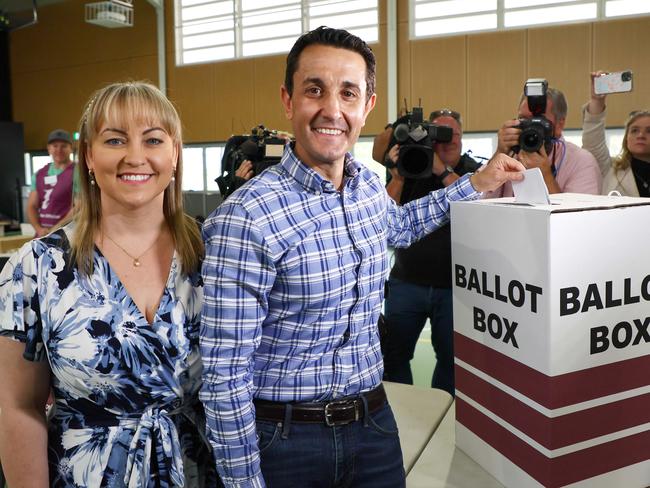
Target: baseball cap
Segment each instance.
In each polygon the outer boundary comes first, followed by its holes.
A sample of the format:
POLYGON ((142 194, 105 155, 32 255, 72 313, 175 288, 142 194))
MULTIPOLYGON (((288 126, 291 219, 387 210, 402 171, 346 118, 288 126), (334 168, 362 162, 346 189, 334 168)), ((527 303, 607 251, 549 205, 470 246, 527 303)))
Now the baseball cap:
POLYGON ((72 144, 72 139, 70 133, 62 129, 56 129, 49 133, 47 143, 49 144, 55 141, 62 141, 67 143, 72 144))

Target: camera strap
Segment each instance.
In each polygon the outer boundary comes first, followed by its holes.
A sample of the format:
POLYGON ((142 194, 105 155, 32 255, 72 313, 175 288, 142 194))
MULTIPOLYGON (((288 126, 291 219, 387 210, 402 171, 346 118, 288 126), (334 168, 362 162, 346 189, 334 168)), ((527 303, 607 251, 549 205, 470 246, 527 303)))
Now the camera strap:
POLYGON ((567 151, 566 144, 564 140, 560 139, 554 139, 553 150, 553 154, 551 167, 552 173, 554 178, 556 178, 559 171, 561 167, 565 160, 567 151), (556 148, 558 144, 562 146, 562 157, 560 158, 560 162, 556 165, 556 148))

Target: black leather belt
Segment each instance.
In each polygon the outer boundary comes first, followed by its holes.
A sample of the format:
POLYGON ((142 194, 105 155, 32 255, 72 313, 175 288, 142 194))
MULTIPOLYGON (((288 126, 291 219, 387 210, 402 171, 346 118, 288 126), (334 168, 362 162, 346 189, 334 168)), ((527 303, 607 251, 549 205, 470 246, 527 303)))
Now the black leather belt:
POLYGON ((291 405, 291 422, 314 423, 324 423, 329 426, 344 425, 363 418, 365 410, 362 397, 366 400, 370 415, 381 408, 386 400, 385 388, 381 384, 372 390, 352 397, 346 397, 328 402, 310 403, 286 403, 255 399, 254 402, 257 419, 270 421, 283 422, 287 413, 287 406, 291 405))

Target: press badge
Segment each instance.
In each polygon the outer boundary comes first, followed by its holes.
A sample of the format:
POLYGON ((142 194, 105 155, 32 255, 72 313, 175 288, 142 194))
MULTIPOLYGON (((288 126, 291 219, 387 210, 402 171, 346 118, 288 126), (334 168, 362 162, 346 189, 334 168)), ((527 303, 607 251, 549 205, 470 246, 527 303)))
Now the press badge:
POLYGON ((57 175, 49 175, 44 177, 44 183, 47 185, 53 186, 56 185, 58 177, 57 175))

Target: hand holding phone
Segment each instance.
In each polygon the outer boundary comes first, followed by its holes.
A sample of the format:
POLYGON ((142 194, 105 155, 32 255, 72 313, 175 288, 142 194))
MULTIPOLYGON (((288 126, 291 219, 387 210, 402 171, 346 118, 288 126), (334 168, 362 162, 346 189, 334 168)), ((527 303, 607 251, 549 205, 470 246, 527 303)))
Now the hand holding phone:
POLYGON ((594 78, 594 93, 597 95, 604 95, 612 93, 630 92, 632 89, 632 81, 633 77, 631 69, 630 70, 622 71, 602 74, 594 78))

